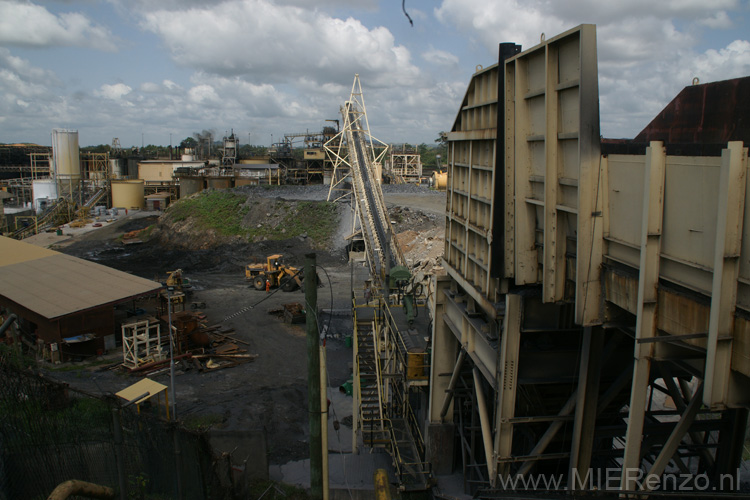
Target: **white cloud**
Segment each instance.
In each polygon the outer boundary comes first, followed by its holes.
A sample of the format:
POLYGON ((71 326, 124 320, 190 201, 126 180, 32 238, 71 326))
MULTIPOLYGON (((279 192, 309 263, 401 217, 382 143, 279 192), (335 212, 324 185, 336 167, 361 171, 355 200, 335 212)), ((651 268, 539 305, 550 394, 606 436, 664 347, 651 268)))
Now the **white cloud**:
POLYGON ((74 46, 95 48, 100 50, 113 51, 117 49, 113 36, 107 28, 93 22, 87 17, 79 13, 64 13, 57 15, 50 12, 45 8, 27 1, 19 0, 1 0, 0 5, 0 44, 13 46, 30 47, 74 46))
POLYGON ((714 29, 726 29, 731 28, 733 24, 726 11, 717 11, 713 16, 700 20, 699 23, 709 28, 714 29))
POLYGON ((216 92, 216 90, 210 85, 202 84, 191 88, 188 92, 188 97, 191 103, 200 105, 207 104, 219 104, 219 97, 216 92))
POLYGON ((750 75, 750 42, 746 40, 735 40, 726 47, 718 50, 711 49, 695 58, 691 64, 687 66, 694 76, 705 82, 715 80, 719 80, 742 77, 750 75))
POLYGON ((355 18, 339 19, 316 10, 312 11, 289 5, 278 5, 266 0, 230 0, 210 8, 194 8, 173 11, 159 10, 144 13, 142 26, 160 36, 177 64, 226 76, 242 76, 249 81, 284 82, 292 80, 301 74, 320 84, 348 79, 357 72, 374 85, 412 84, 419 78, 419 69, 411 63, 409 50, 395 42, 393 34, 384 27, 368 28, 355 18))
POLYGON ((118 83, 113 85, 106 84, 102 85, 98 91, 95 91, 95 95, 108 99, 115 100, 119 100, 123 97, 131 93, 132 88, 122 83, 118 83))
POLYGON ((429 63, 434 65, 443 66, 454 66, 458 64, 459 60, 457 56, 451 53, 441 50, 432 48, 422 54, 422 58, 429 63))

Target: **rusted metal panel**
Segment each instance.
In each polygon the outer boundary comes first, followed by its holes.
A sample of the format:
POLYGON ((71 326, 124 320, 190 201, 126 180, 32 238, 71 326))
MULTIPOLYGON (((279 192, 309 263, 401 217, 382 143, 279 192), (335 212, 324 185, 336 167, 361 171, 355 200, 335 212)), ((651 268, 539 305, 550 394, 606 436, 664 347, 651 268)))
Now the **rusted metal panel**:
POLYGON ((637 307, 638 283, 637 277, 624 275, 616 272, 609 268, 604 274, 603 280, 604 284, 603 291, 605 300, 635 315, 637 307))
POLYGON ((686 87, 636 136, 633 142, 645 143, 656 140, 668 143, 703 143, 724 144, 730 141, 750 142, 750 77, 734 79, 686 87))
MULTIPOLYGON (((698 300, 694 297, 662 289, 658 296, 658 329, 663 332, 674 335, 682 335, 707 332, 708 328, 710 308, 705 300, 698 300)), ((704 349, 706 343, 705 339, 689 339, 683 341, 704 349)))
POLYGON ((744 316, 737 316, 735 319, 733 335, 733 342, 731 366, 733 370, 750 377, 750 320, 744 316))

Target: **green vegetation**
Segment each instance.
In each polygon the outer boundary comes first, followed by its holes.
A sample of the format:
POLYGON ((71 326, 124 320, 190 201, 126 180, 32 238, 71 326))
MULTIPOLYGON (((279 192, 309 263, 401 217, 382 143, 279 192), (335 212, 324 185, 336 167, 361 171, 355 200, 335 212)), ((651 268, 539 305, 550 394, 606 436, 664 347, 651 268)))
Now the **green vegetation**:
POLYGON ((179 201, 171 206, 167 212, 176 223, 191 218, 198 229, 214 229, 220 234, 226 236, 246 236, 246 231, 242 226, 242 219, 249 209, 243 205, 246 199, 244 196, 224 191, 206 191, 197 196, 190 197, 179 201))
POLYGON ((22 352, 22 349, 18 349, 17 346, 9 345, 4 343, 0 343, 0 362, 9 364, 10 365, 22 369, 26 367, 33 366, 36 364, 34 357, 22 352))
POLYGON ((207 414, 205 415, 190 415, 182 419, 182 426, 187 429, 193 431, 205 431, 224 422, 223 416, 219 414, 207 414))
MULTIPOLYGON (((295 237, 305 233, 317 243, 325 243, 331 236, 337 225, 337 213, 335 204, 328 202, 300 202, 297 206, 295 210, 290 210, 286 215, 280 227, 285 229, 284 237, 295 237)), ((275 232, 277 237, 279 228, 268 228, 275 232)))
POLYGON ((280 499, 291 500, 306 500, 310 498, 309 493, 304 489, 291 485, 270 480, 255 480, 249 486, 248 498, 262 498, 268 500, 276 500, 280 499))
MULTIPOLYGON (((242 195, 224 191, 205 191, 198 195, 181 200, 170 207, 167 212, 174 222, 178 222, 191 219, 197 229, 214 230, 222 236, 240 236, 250 241, 287 239, 305 235, 310 238, 314 246, 325 246, 337 228, 338 220, 336 205, 332 203, 311 201, 297 202, 274 201, 267 203, 255 200, 250 204, 245 204, 246 198, 242 195), (249 214, 254 222, 243 226, 243 220, 249 214)), ((264 190, 273 190, 274 186, 263 186, 264 190)))
POLYGON ((110 408, 105 401, 93 398, 81 398, 69 400, 63 389, 50 387, 43 398, 13 400, 5 393, 0 401, 0 419, 13 426, 17 433, 5 443, 10 446, 27 442, 29 436, 33 436, 36 445, 64 442, 72 436, 86 436, 92 440, 108 435, 112 416, 110 408))

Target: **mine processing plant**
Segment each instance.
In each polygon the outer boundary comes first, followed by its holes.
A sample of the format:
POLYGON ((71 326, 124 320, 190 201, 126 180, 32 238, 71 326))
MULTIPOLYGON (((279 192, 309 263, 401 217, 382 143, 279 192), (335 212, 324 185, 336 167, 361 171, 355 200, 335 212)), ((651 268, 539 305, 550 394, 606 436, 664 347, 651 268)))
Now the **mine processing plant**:
POLYGON ((430 466, 425 461, 425 448, 417 415, 419 406, 424 406, 427 397, 429 320, 426 313, 423 286, 413 280, 393 231, 381 188, 381 161, 388 151, 381 143, 380 153, 376 152, 377 141, 370 134, 360 81, 356 74, 350 98, 341 109, 343 125, 339 134, 325 145, 334 160, 334 177, 329 194, 329 200, 342 192, 337 199, 350 195, 354 224, 352 237, 363 239, 367 274, 362 281, 366 283, 364 293, 353 290, 353 452, 362 447, 385 449, 392 457, 397 480, 402 490, 425 490, 431 486, 430 466))

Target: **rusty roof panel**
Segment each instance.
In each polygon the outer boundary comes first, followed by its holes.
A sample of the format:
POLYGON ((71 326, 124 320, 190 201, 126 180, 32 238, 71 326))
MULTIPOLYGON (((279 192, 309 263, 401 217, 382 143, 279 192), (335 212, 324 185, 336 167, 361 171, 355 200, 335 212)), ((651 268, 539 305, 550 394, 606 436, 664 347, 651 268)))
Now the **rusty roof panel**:
POLYGON ((667 144, 725 144, 730 141, 743 141, 746 145, 750 143, 750 77, 734 79, 685 87, 636 137, 632 142, 647 143, 651 141, 662 141, 667 144))

